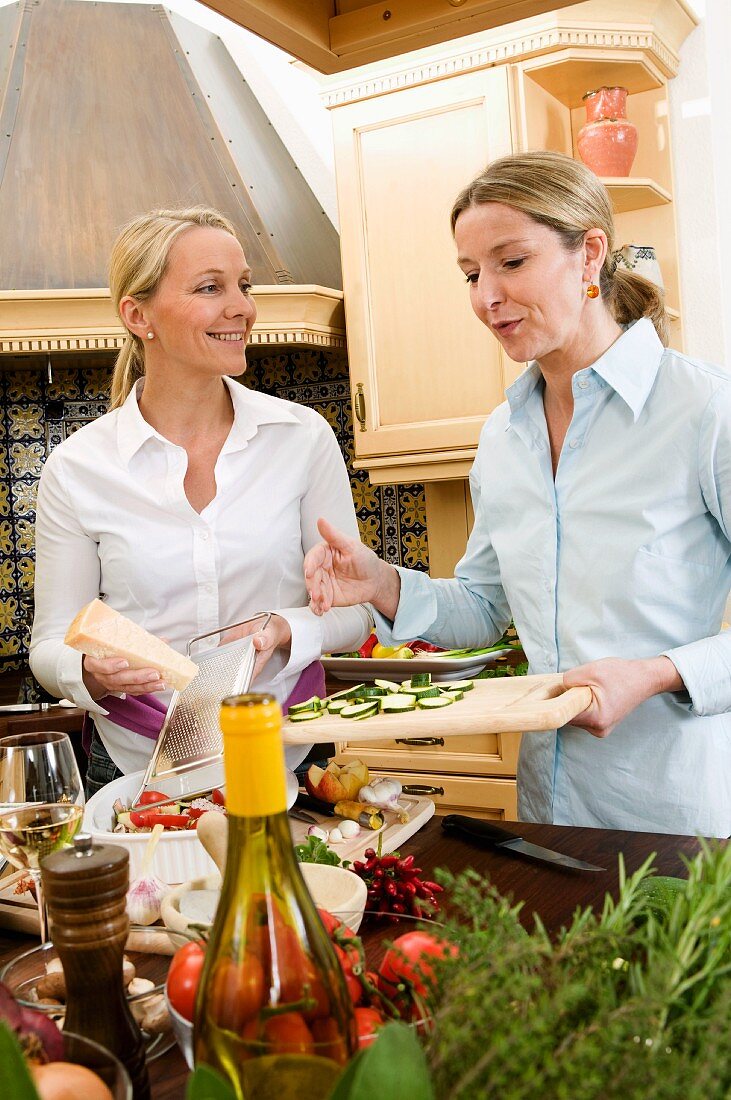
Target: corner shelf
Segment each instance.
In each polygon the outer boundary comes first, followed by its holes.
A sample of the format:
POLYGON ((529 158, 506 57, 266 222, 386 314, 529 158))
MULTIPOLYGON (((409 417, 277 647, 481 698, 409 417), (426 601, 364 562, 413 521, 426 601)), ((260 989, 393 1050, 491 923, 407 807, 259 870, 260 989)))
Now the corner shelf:
POLYGON ((672 201, 672 196, 667 190, 650 178, 614 177, 602 177, 602 181, 608 189, 611 197, 615 213, 621 213, 665 205, 672 201))
POLYGON ((583 97, 587 92, 604 85, 626 87, 630 95, 662 87, 663 79, 646 56, 608 59, 604 60, 595 54, 586 54, 581 51, 569 49, 548 59, 532 60, 523 67, 526 75, 566 107, 574 109, 582 106, 583 97))

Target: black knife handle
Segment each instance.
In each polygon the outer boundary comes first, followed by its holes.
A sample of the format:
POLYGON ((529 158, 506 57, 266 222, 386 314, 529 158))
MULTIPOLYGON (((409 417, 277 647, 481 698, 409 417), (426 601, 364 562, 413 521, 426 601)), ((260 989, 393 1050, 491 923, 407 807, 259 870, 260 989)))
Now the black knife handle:
POLYGON ((523 839, 520 835, 501 828, 489 821, 458 814, 451 814, 442 818, 442 829, 447 832, 459 833, 476 840, 494 845, 499 845, 511 841, 523 839))
POLYGON ((305 810, 310 810, 325 816, 334 816, 335 812, 332 804, 325 802, 307 794, 301 792, 297 794, 296 805, 305 810))

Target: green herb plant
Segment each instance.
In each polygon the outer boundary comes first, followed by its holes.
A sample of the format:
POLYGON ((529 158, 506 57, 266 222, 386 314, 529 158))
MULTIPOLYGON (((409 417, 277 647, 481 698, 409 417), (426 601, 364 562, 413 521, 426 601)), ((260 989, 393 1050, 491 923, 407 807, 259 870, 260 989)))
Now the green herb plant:
POLYGON ((728 1028, 731 1011, 731 846, 703 843, 700 855, 688 863, 688 879, 669 887, 667 878, 653 881, 652 858, 628 878, 620 859, 620 890, 617 902, 608 896, 600 913, 578 909, 569 927, 552 940, 537 917, 529 935, 519 921, 520 905, 514 906, 474 873, 436 875, 450 892, 451 917, 444 932, 459 944, 459 966, 442 971, 438 1008, 426 1051, 437 1100, 477 1100, 494 1097, 507 1100, 716 1100, 731 1097, 731 1045, 728 1028))
POLYGON ((307 837, 305 841, 294 846, 295 853, 298 861, 302 863, 317 863, 341 866, 346 870, 350 865, 350 861, 344 861, 320 838, 312 835, 307 837))

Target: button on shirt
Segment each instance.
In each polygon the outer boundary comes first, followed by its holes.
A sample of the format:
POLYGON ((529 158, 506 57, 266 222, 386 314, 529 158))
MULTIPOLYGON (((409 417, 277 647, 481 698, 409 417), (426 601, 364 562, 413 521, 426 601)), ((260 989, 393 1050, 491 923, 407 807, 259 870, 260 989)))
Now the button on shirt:
MULTIPOLYGON (((260 611, 276 610, 292 627, 290 660, 275 652, 255 686, 273 692, 281 703, 289 696, 302 670, 325 651, 355 649, 369 633, 372 619, 363 607, 335 609, 320 619, 310 612, 303 574, 303 554, 320 539, 315 522, 324 514, 357 538, 357 525, 347 473, 335 436, 326 421, 312 409, 255 392, 227 378, 235 419, 215 466, 216 495, 199 515, 185 496, 186 451, 157 433, 141 415, 136 388, 123 405, 72 435, 51 453, 43 471, 38 495, 36 537, 36 610, 29 661, 36 677, 52 694, 66 697, 91 712, 110 757, 124 773, 145 768, 154 743, 113 723, 87 692, 82 679, 82 655, 62 643, 65 631, 80 608, 101 593, 115 609, 184 653, 190 638, 233 624, 260 611)), ((293 767, 308 750, 288 750, 288 763, 293 767)))
POLYGON ((423 574, 401 569, 401 599, 394 624, 376 615, 379 638, 389 645, 418 635, 451 648, 497 641, 512 615, 533 673, 558 672, 601 657, 650 658, 664 653, 676 664, 688 694, 664 693, 645 701, 603 740, 570 725, 557 731, 523 734, 518 774, 519 813, 527 821, 727 837, 731 829, 731 632, 718 633, 731 580, 731 375, 663 348, 648 318, 628 328, 597 362, 573 376, 574 410, 554 480, 543 403, 543 376, 533 363, 507 392, 507 400, 485 422, 470 479, 476 522, 454 580, 430 580, 423 574))

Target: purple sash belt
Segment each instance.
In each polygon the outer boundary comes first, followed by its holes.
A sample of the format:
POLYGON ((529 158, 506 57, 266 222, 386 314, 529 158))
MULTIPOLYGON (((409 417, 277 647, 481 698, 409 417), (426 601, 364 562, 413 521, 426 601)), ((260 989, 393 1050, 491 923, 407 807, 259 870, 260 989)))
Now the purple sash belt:
MULTIPOLYGON (((110 720, 121 727, 152 740, 156 740, 162 727, 167 710, 167 706, 156 693, 135 696, 129 695, 123 699, 113 695, 108 695, 99 700, 100 705, 107 710, 110 720)), ((287 714, 290 705, 304 701, 314 695, 325 696, 325 676, 324 669, 320 661, 316 660, 302 671, 295 686, 282 707, 283 714, 287 714)), ((82 729, 82 745, 88 756, 91 747, 92 731, 92 716, 87 712, 84 717, 82 729)))

